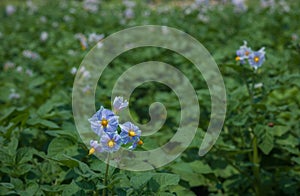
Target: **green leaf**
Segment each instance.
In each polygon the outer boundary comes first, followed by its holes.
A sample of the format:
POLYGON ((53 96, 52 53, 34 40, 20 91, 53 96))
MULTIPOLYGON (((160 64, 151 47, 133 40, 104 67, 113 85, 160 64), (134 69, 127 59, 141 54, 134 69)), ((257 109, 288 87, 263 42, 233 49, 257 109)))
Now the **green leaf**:
POLYGON ((41 85, 46 81, 44 77, 38 77, 36 78, 29 83, 29 88, 34 88, 40 85, 41 85))
POLYGON ((54 138, 50 143, 48 147, 48 156, 52 157, 64 154, 71 155, 69 156, 75 155, 78 153, 77 150, 77 145, 73 143, 70 139, 64 137, 60 137, 58 138, 54 138))
POLYGON ((37 183, 33 182, 29 182, 27 185, 26 189, 26 193, 28 193, 28 195, 36 195, 37 190, 38 192, 39 186, 37 183))
POLYGON ((299 166, 300 164, 300 157, 292 157, 291 160, 298 164, 299 166))
POLYGON ((78 187, 74 181, 74 179, 70 184, 65 186, 62 193, 62 196, 66 196, 75 195, 76 192, 80 191, 80 187, 78 187))
POLYGON ((78 161, 79 165, 79 167, 75 167, 74 169, 75 173, 76 173, 82 176, 82 177, 94 179, 92 178, 98 178, 99 176, 99 174, 97 174, 90 169, 88 165, 82 162, 78 161))
POLYGON ((163 189, 170 185, 177 185, 179 183, 180 177, 180 176, 176 174, 162 173, 157 173, 151 178, 161 187, 158 189, 163 189))
POLYGON ((78 141, 78 137, 77 136, 76 131, 66 130, 48 130, 44 132, 47 133, 49 135, 56 137, 68 137, 66 138, 73 140, 71 141, 76 142, 78 141))
MULTIPOLYGON (((182 161, 180 162, 179 162, 172 164, 172 171, 175 173, 180 175, 181 179, 182 179, 188 182, 190 186, 197 186, 204 185, 205 183, 205 177, 198 172, 202 170, 197 171, 197 166, 193 168, 191 167, 190 163, 186 163, 182 161)), ((208 170, 203 171, 206 173, 208 170)))
POLYGON ((136 175, 132 177, 131 176, 130 183, 134 189, 138 190, 139 189, 140 189, 153 177, 154 173, 152 173, 146 172, 148 173, 144 173, 136 175))
POLYGON ((37 111, 37 114, 41 116, 45 115, 46 114, 52 110, 55 106, 55 103, 54 103, 50 100, 48 101, 44 104, 41 106, 40 107, 37 111))
POLYGON ((16 109, 15 107, 9 107, 11 108, 6 108, 3 113, 2 111, 1 114, 0 123, 2 121, 11 115, 16 109))
POLYGON ((9 189, 13 189, 16 187, 14 185, 10 183, 6 183, 2 182, 1 184, 0 182, 0 186, 1 186, 5 187, 9 189))
POLYGON ((211 173, 213 172, 210 167, 209 165, 205 164, 201 161, 195 161, 191 163, 189 163, 189 164, 191 168, 192 168, 195 173, 206 174, 211 173))
POLYGON ((290 128, 288 127, 290 126, 283 126, 277 125, 271 128, 269 126, 267 130, 268 131, 272 132, 274 136, 279 136, 279 137, 283 135, 287 132, 288 132, 290 128))
POLYGON ((30 119, 26 122, 30 125, 42 125, 49 128, 59 128, 59 126, 51 121, 43 119, 37 118, 35 119, 30 119))
POLYGON ((9 155, 5 149, 0 149, 0 162, 8 164, 13 164, 14 160, 13 156, 10 155, 10 153, 9 155))
POLYGON ((51 159, 54 160, 65 166, 69 167, 70 168, 78 167, 79 166, 79 162, 76 160, 72 159, 65 155, 58 157, 60 159, 51 159), (66 157, 66 159, 63 158, 66 157))
POLYGON ((29 172, 33 167, 33 165, 25 163, 23 164, 18 165, 14 171, 13 171, 16 176, 20 176, 29 172))
POLYGON ((19 164, 21 164, 32 160, 32 158, 34 151, 32 148, 27 147, 23 147, 23 148, 18 149, 16 157, 16 162, 19 164))
POLYGON ((11 177, 10 180, 11 184, 13 184, 16 188, 17 186, 17 190, 21 190, 24 189, 24 185, 23 181, 17 178, 15 178, 11 177))
POLYGON ((85 180, 81 180, 83 181, 78 181, 77 183, 77 181, 74 183, 78 184, 76 185, 82 189, 87 190, 95 190, 96 187, 94 183, 93 182, 89 182, 85 180))
POLYGON ((264 154, 268 155, 270 153, 274 146, 274 139, 272 135, 269 131, 266 131, 265 133, 261 135, 259 139, 260 141, 259 145, 258 145, 260 149, 261 149, 264 154))

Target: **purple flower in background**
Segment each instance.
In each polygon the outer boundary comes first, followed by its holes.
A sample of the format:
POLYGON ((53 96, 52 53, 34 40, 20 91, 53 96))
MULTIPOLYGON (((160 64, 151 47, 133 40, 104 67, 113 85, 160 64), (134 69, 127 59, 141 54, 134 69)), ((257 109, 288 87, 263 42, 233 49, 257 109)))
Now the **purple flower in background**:
POLYGON ((35 60, 40 58, 40 55, 38 53, 28 50, 24 50, 22 53, 24 57, 35 60))
POLYGON ((113 104, 114 111, 117 112, 127 107, 128 105, 128 101, 124 99, 122 98, 124 97, 115 97, 113 104))
POLYGON ((130 122, 126 122, 126 123, 120 125, 121 131, 120 135, 123 143, 126 144, 130 142, 138 141, 141 135, 141 130, 139 130, 139 128, 130 122))
POLYGON ((95 152, 103 152, 103 150, 98 142, 99 141, 93 140, 91 140, 90 143, 91 149, 89 151, 89 155, 93 154, 95 152))
POLYGON ((260 68, 265 59, 265 53, 264 49, 265 49, 264 47, 262 48, 258 51, 256 51, 250 54, 249 57, 248 61, 249 61, 250 66, 254 68, 255 69, 257 69, 259 66, 260 68))
POLYGON ((98 42, 104 38, 104 36, 105 35, 101 34, 92 33, 88 35, 88 41, 91 42, 96 42, 94 43, 98 42))
POLYGON ((16 12, 16 8, 12 5, 7 5, 5 9, 7 15, 9 16, 15 13, 16 12))
POLYGON ((103 134, 100 140, 100 141, 103 151, 108 152, 113 152, 118 151, 121 146, 122 142, 121 139, 119 135, 115 133, 113 134, 105 134, 107 133, 103 134))
POLYGON ((98 135, 100 136, 104 133, 102 132, 111 133, 116 132, 116 130, 118 126, 118 116, 117 116, 110 110, 106 109, 103 107, 101 107, 89 120, 90 124, 91 122, 91 127, 94 132, 98 135))
POLYGON ((135 15, 133 9, 132 8, 128 8, 124 11, 124 15, 126 19, 132 19, 134 16, 135 15))
POLYGON ((247 10, 247 8, 245 0, 232 0, 232 3, 235 7, 235 11, 239 12, 243 12, 247 10))
POLYGON ((9 99, 11 100, 15 99, 19 99, 20 98, 20 94, 18 93, 16 93, 15 89, 11 89, 10 91, 12 92, 9 94, 9 99))

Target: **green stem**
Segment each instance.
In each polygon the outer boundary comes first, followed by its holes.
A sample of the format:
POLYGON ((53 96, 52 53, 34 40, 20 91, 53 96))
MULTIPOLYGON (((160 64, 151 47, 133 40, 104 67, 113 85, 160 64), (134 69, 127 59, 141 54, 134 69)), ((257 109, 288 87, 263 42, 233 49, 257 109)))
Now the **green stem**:
POLYGON ((109 169, 109 153, 107 156, 106 170, 105 174, 104 183, 105 188, 103 190, 102 195, 105 196, 106 196, 106 192, 107 188, 106 186, 107 186, 108 173, 109 169))
MULTIPOLYGON (((257 196, 258 196, 262 195, 261 188, 260 175, 259 156, 257 140, 257 138, 252 132, 252 151, 253 149, 252 156, 252 161, 253 165, 252 169, 254 177, 254 184, 253 182, 255 192, 257 196)), ((253 91, 256 78, 256 70, 255 72, 251 77, 251 84, 250 86, 246 80, 246 84, 247 88, 250 98, 250 103, 252 107, 254 103, 254 95, 253 91)), ((253 110, 253 107, 252 108, 253 110)))
POLYGON ((257 196, 261 195, 261 186, 260 179, 259 162, 258 152, 257 141, 257 137, 254 135, 252 142, 253 154, 252 161, 254 165, 253 166, 253 173, 255 178, 254 185, 255 191, 257 196))

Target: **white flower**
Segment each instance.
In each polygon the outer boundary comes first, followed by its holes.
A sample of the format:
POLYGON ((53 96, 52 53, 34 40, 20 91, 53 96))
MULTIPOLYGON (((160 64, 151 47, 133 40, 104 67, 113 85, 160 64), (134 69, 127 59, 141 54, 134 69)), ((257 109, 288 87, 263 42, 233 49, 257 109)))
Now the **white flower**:
POLYGON ((41 16, 40 18, 40 22, 45 23, 47 22, 47 18, 45 16, 41 16))
POLYGON ((40 38, 41 41, 44 42, 48 39, 48 33, 44 31, 44 32, 41 33, 40 38))
POLYGON ((136 3, 135 5, 135 2, 127 0, 123 0, 123 4, 126 6, 124 7, 131 8, 135 7, 136 3))
POLYGON ((132 8, 128 8, 124 11, 124 15, 126 19, 130 19, 134 17, 134 12, 132 8))
POLYGON ((79 72, 82 76, 84 78, 89 79, 91 76, 90 72, 88 70, 87 71, 83 65, 79 70, 79 72))
POLYGON ((209 0, 195 0, 195 4, 199 6, 200 5, 204 5, 202 4, 208 5, 209 4, 209 0))
POLYGON ((16 71, 20 73, 21 72, 23 71, 23 68, 20 66, 19 65, 16 69, 16 71))
POLYGON ((279 7, 285 12, 290 12, 290 7, 286 1, 284 0, 280 0, 279 3, 279 7))
POLYGON ((75 33, 75 38, 79 40, 80 42, 80 43, 82 50, 86 50, 88 46, 88 44, 86 38, 83 34, 79 33, 77 33, 76 35, 75 33))
POLYGON ((128 101, 124 99, 122 98, 124 97, 115 97, 113 104, 114 111, 117 112, 127 107, 128 105, 128 101))
POLYGON ((76 13, 76 9, 72 8, 71 9, 70 7, 69 12, 72 14, 76 13))
POLYGON ((22 54, 23 54, 24 57, 35 60, 39 58, 40 58, 39 54, 35 52, 28 50, 24 50, 22 54))
POLYGON ((72 67, 71 71, 69 72, 73 75, 75 75, 77 71, 77 68, 76 67, 72 67))
POLYGON ((64 21, 68 23, 68 22, 72 21, 72 17, 68 15, 65 15, 63 18, 64 21))
POLYGON ((11 89, 10 91, 12 92, 9 94, 9 98, 10 100, 15 99, 19 99, 20 98, 20 94, 16 93, 15 90, 16 89, 11 89))
POLYGON ((16 12, 16 8, 12 5, 7 5, 6 8, 6 13, 7 15, 11 15, 15 13, 16 12))
POLYGON ((92 88, 88 85, 86 85, 82 90, 83 93, 89 93, 91 89, 92 88))
POLYGON ((235 6, 235 10, 238 12, 243 12, 247 10, 247 7, 245 3, 245 0, 232 0, 232 4, 235 6))
POLYGON ((90 35, 89 33, 88 40, 90 42, 98 42, 104 38, 104 35, 102 34, 91 33, 90 35))
POLYGON ((103 47, 103 43, 102 42, 98 42, 97 45, 98 50, 99 48, 103 47))
POLYGON ((255 89, 263 87, 263 83, 256 83, 254 86, 255 89))
POLYGON ((5 63, 3 67, 4 67, 4 70, 7 70, 15 67, 15 64, 12 62, 9 61, 5 63))
POLYGON ((271 7, 269 8, 274 8, 275 4, 275 1, 273 0, 260 0, 260 3, 262 8, 266 8, 271 7))
POLYGON ((98 11, 99 1, 97 0, 85 0, 83 4, 85 10, 86 10, 92 13, 96 13, 98 11))
POLYGON ((59 23, 55 21, 52 23, 52 27, 57 28, 59 25, 59 23))
POLYGON ((27 69, 26 72, 27 75, 31 77, 33 76, 33 71, 29 69, 27 69))
POLYGON ((294 40, 295 41, 299 39, 298 35, 295 33, 294 32, 291 36, 292 40, 294 40))
POLYGON ((27 0, 27 2, 26 2, 28 9, 29 7, 29 12, 32 13, 38 10, 38 8, 31 0, 27 0))
POLYGON ((197 17, 198 19, 199 20, 203 22, 204 23, 208 23, 209 21, 209 17, 201 13, 199 13, 197 17))

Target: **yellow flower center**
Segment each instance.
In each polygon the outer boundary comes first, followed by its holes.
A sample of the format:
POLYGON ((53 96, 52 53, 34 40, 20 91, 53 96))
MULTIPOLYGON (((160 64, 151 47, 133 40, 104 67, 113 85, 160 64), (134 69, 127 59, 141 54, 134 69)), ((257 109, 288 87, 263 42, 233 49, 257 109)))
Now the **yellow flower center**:
POLYGON ((114 140, 109 140, 107 144, 109 145, 107 146, 111 148, 114 147, 115 143, 114 140))
POLYGON ((142 145, 143 143, 142 139, 141 141, 140 139, 138 142, 139 145, 142 145))
POLYGON ((234 59, 237 61, 241 60, 240 59, 240 57, 238 56, 234 59))
POLYGON ((245 55, 248 56, 250 52, 248 50, 247 52, 246 50, 245 55))
POLYGON ((104 128, 105 127, 108 125, 108 121, 106 119, 102 119, 101 124, 104 128))
POLYGON ((259 60, 259 57, 255 56, 257 57, 254 57, 254 60, 256 63, 259 62, 260 58, 259 60))
POLYGON ((136 133, 132 130, 131 129, 128 133, 129 136, 132 137, 136 136, 136 133))
POLYGON ((89 154, 87 155, 91 155, 95 152, 95 148, 91 148, 89 151, 89 154))

